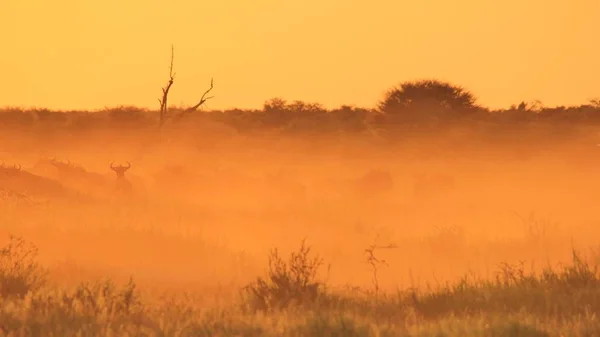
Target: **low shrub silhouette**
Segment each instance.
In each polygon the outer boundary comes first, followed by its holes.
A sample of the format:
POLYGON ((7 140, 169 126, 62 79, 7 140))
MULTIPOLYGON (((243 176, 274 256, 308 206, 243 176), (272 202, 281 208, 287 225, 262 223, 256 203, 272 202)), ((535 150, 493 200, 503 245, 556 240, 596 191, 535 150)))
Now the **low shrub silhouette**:
POLYGON ((255 281, 244 288, 250 309, 263 311, 283 309, 293 305, 303 305, 314 303, 319 296, 323 294, 323 288, 324 284, 316 280, 318 269, 323 264, 323 260, 318 255, 311 257, 311 248, 306 246, 304 239, 298 251, 291 253, 287 262, 280 256, 277 249, 272 250, 269 256, 268 269, 266 278, 260 277, 255 281))
POLYGON ((47 272, 36 261, 38 250, 33 244, 26 244, 24 239, 11 235, 9 243, 0 250, 0 297, 4 298, 16 296, 23 298, 28 292, 33 292, 39 289, 45 284, 47 272))

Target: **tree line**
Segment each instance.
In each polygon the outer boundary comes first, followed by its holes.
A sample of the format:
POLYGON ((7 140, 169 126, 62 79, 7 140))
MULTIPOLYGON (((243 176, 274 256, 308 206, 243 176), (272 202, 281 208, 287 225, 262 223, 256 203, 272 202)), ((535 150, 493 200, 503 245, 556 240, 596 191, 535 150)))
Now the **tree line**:
POLYGON ((261 109, 198 110, 199 106, 188 108, 169 107, 169 113, 179 118, 166 121, 166 95, 161 101, 160 112, 129 106, 123 106, 94 112, 80 111, 53 111, 46 109, 30 109, 8 108, 0 109, 0 123, 6 127, 25 127, 42 124, 69 126, 75 128, 91 128, 103 126, 138 127, 149 127, 156 125, 183 123, 187 121, 209 121, 221 123, 242 132, 275 130, 286 133, 329 133, 333 132, 358 133, 374 130, 433 130, 458 126, 471 127, 528 125, 541 123, 557 125, 600 125, 600 100, 591 100, 587 103, 577 106, 544 107, 540 101, 518 103, 505 109, 493 110, 479 104, 472 92, 460 86, 437 80, 406 81, 388 90, 381 101, 373 109, 345 105, 332 109, 326 109, 321 104, 301 101, 287 101, 281 98, 273 98, 266 101, 261 109))

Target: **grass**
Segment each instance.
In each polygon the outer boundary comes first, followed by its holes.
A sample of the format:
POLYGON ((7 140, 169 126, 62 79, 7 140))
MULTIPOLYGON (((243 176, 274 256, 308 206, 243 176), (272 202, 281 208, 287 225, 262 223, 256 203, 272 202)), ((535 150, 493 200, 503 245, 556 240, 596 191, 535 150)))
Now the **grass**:
POLYGON ((409 288, 392 293, 377 293, 369 289, 333 289, 317 277, 324 261, 303 242, 298 250, 285 259, 276 249, 270 253, 267 272, 240 290, 239 299, 223 306, 210 306, 184 293, 158 296, 137 288, 133 280, 120 285, 108 280, 84 283, 68 288, 46 282, 46 270, 35 261, 38 249, 21 238, 11 237, 10 242, 2 249, 0 257, 0 333, 7 336, 424 336, 600 336, 600 324, 596 316, 600 309, 600 274, 597 268, 574 250, 570 264, 555 267, 547 266, 541 273, 528 272, 523 265, 502 265, 495 277, 488 279, 465 277, 461 281, 422 289, 409 288))

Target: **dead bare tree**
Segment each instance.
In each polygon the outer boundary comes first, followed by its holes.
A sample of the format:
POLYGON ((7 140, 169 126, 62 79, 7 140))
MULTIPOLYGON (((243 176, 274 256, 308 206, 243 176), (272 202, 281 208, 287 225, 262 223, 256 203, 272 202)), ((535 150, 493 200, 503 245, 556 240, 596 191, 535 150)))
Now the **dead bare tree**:
MULTIPOLYGON (((171 88, 174 82, 175 77, 175 73, 173 72, 174 56, 174 48, 172 44, 170 65, 169 72, 169 80, 166 86, 161 89, 163 93, 162 98, 158 99, 160 106, 159 125, 162 126, 166 121, 168 117, 168 95, 171 88)), ((185 109, 176 116, 175 115, 176 119, 179 119, 188 113, 196 111, 199 108, 206 103, 207 100, 214 98, 214 96, 206 96, 211 92, 214 87, 214 81, 211 77, 210 87, 203 93, 198 103, 190 107, 185 109)))
POLYGON ((167 102, 168 104, 168 96, 170 89, 174 82, 175 74, 173 71, 174 53, 174 46, 172 45, 170 66, 169 71, 169 80, 166 86, 162 88, 163 97, 158 99, 160 104, 160 110, 159 121, 161 127, 166 120, 168 107, 167 102))

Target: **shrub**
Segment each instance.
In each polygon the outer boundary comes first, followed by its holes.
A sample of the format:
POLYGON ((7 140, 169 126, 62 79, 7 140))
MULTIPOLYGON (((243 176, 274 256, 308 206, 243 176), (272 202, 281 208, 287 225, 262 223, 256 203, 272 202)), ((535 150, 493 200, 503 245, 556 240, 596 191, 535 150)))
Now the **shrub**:
POLYGON ((251 310, 261 310, 265 311, 275 309, 282 309, 292 305, 302 305, 312 303, 321 295, 323 283, 316 281, 317 271, 324 261, 318 256, 310 257, 311 248, 307 246, 303 239, 299 251, 291 253, 288 261, 285 261, 279 254, 277 249, 272 250, 269 256, 269 269, 266 278, 260 277, 255 281, 244 288, 245 293, 251 310))
POLYGON ((28 292, 36 290, 43 286, 46 280, 47 272, 35 261, 38 254, 38 249, 32 244, 27 245, 22 238, 11 235, 9 243, 5 247, 0 250, 0 296, 3 298, 16 296, 23 298, 28 292))

